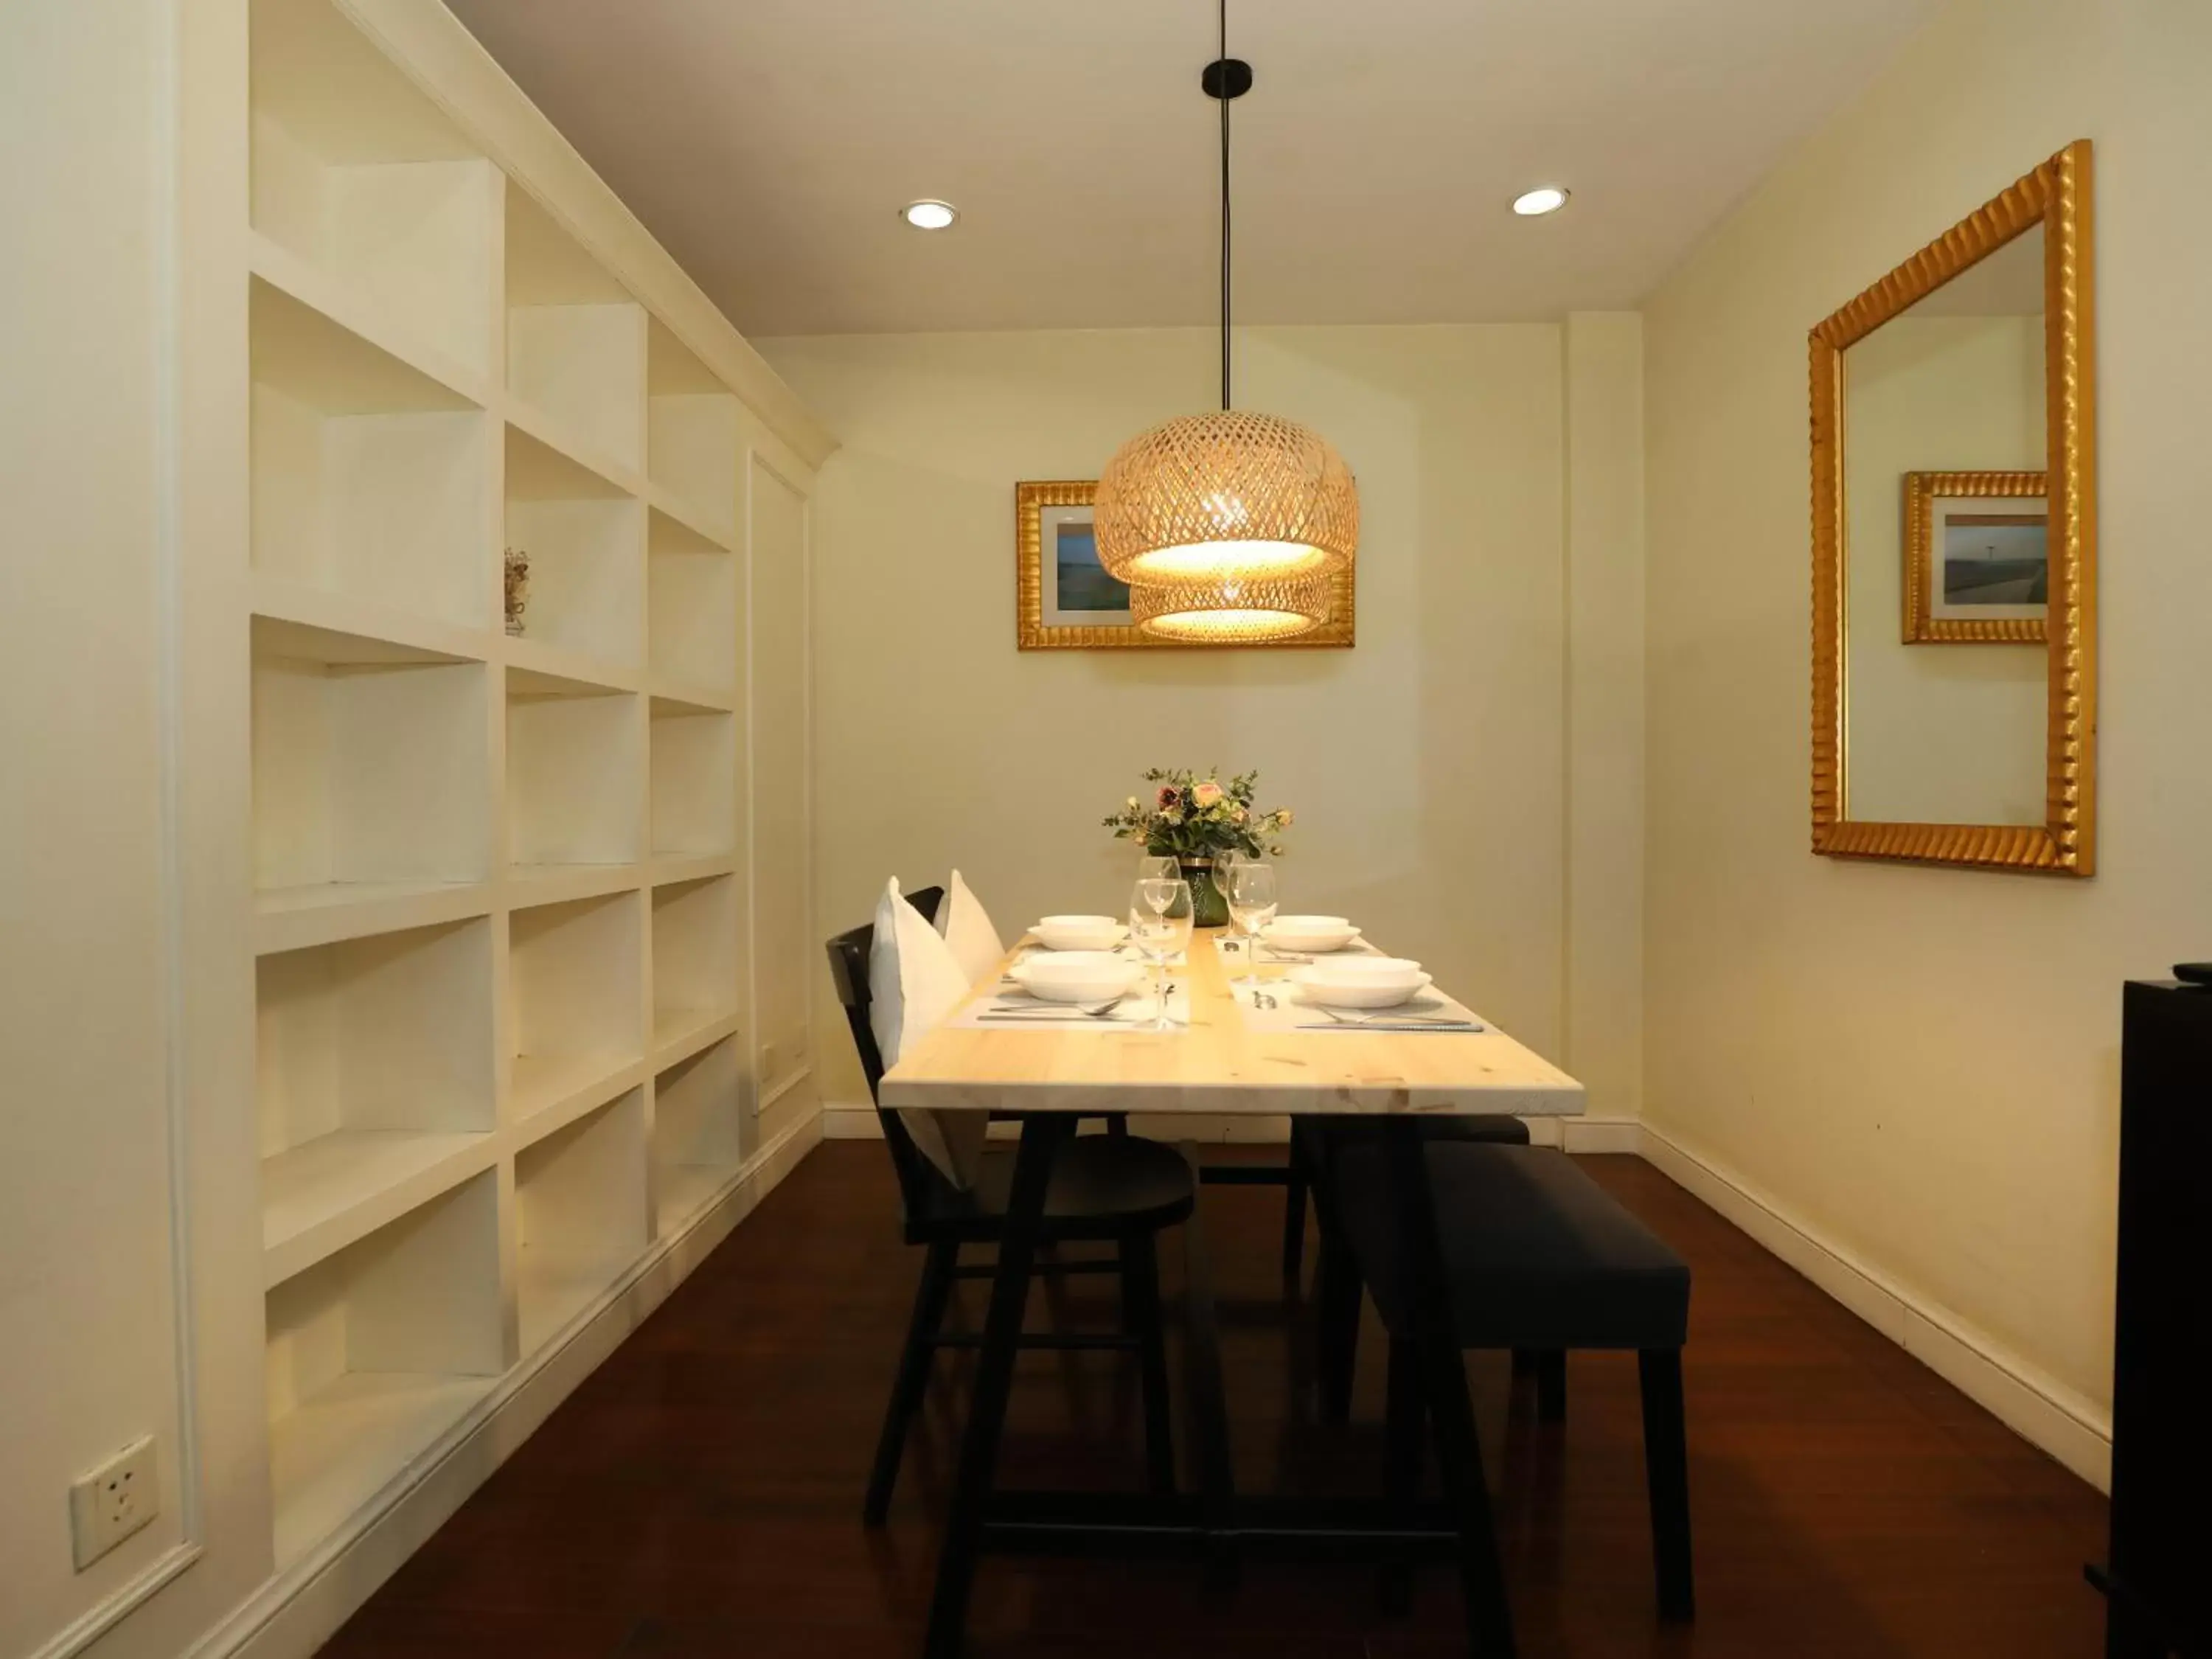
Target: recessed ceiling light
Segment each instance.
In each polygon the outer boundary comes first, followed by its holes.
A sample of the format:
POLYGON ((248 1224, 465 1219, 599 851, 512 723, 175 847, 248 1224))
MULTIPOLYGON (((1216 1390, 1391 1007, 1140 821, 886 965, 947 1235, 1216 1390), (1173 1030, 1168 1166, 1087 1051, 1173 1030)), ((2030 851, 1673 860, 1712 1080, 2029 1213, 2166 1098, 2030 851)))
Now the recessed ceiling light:
POLYGON ((1565 188, 1554 186, 1544 186, 1531 190, 1517 197, 1512 203, 1512 210, 1517 215, 1524 216, 1539 216, 1556 212, 1566 204, 1570 193, 1565 188))
POLYGON ((950 228, 958 217, 957 210, 950 204, 934 198, 915 201, 901 210, 901 216, 908 225, 918 229, 936 230, 950 228))

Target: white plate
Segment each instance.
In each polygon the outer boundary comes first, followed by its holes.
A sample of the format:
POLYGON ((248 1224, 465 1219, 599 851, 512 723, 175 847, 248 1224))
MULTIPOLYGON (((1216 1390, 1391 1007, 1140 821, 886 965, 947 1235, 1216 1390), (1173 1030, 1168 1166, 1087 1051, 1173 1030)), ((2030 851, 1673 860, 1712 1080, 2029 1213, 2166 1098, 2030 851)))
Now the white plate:
POLYGON ((1095 1002, 1128 994, 1140 976, 1139 966, 1125 958, 1105 951, 1063 951, 1029 957, 1013 966, 1011 975, 1031 995, 1042 1000, 1065 1003, 1095 1002))
POLYGON ((1290 976, 1301 1000, 1316 1005, 1349 1009, 1372 1009, 1395 1006, 1410 1000, 1433 983, 1431 975, 1418 971, 1409 979, 1357 984, 1338 981, 1317 983, 1308 977, 1314 970, 1310 968, 1293 969, 1290 976))
POLYGON ((1031 930, 1033 935, 1048 951, 1109 951, 1128 933, 1127 925, 1108 915, 1056 915, 1042 918, 1031 930))
POLYGON ((1301 953, 1324 953, 1343 949, 1359 938, 1361 930, 1341 917, 1296 915, 1278 917, 1260 934, 1264 944, 1280 950, 1301 953))

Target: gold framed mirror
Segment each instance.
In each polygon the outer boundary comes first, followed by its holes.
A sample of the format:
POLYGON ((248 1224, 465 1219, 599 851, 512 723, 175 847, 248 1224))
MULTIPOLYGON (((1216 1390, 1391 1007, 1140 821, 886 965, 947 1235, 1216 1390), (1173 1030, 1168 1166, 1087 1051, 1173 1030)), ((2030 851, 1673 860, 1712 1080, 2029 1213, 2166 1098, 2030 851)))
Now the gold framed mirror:
POLYGON ((1812 841, 1815 854, 2088 876, 2095 867, 2096 580, 2092 146, 2083 139, 2044 162, 1810 331, 1813 552, 1812 841))

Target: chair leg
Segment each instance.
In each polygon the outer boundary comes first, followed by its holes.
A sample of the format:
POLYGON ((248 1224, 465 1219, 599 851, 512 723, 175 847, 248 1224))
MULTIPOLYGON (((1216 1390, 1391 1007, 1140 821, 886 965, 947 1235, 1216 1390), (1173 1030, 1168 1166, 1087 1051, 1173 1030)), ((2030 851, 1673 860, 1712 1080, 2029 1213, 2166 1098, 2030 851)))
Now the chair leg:
POLYGON ((864 1522, 871 1527, 884 1525, 902 1460, 907 1432, 926 1395, 934 1344, 953 1283, 959 1246, 950 1240, 929 1246, 911 1315, 909 1328, 880 1435, 864 1503, 864 1522))
POLYGON ((1344 1241, 1328 1224, 1324 1217, 1316 1277, 1316 1334, 1322 1418, 1324 1421, 1340 1424, 1349 1421, 1356 1368, 1363 1290, 1357 1267, 1344 1241))
POLYGON ((1123 1239, 1121 1249, 1125 1319, 1133 1326, 1140 1345, 1146 1459, 1150 1489, 1156 1493, 1173 1493, 1176 1481, 1156 1242, 1153 1234, 1145 1231, 1123 1239))
POLYGON ((1694 1619, 1694 1592, 1686 1464, 1686 1444, 1680 1350, 1641 1351, 1639 1363, 1648 1483, 1659 1605, 1662 1618, 1680 1621, 1694 1619))
POLYGON ((1285 1177, 1285 1191, 1281 1252, 1281 1272, 1285 1280, 1295 1283, 1302 1275, 1310 1173, 1304 1158, 1300 1155, 1294 1139, 1291 1147, 1285 1177))
POLYGON ((1547 1349, 1535 1352, 1534 1358, 1539 1421, 1556 1423, 1565 1421, 1567 1412, 1566 1353, 1564 1350, 1547 1349))
POLYGON ((1112 1138, 1127 1138, 1129 1133, 1127 1115, 1124 1113, 1112 1113, 1106 1115, 1107 1133, 1112 1138))
MULTIPOLYGON (((1385 1483, 1386 1498, 1393 1512, 1412 1525, 1411 1513, 1419 1498, 1425 1429, 1421 1378, 1413 1346, 1404 1339, 1395 1339, 1389 1344, 1385 1483)), ((1402 1555, 1384 1563, 1379 1577, 1378 1598, 1385 1613, 1401 1616, 1410 1608, 1413 1583, 1413 1561, 1402 1555)))

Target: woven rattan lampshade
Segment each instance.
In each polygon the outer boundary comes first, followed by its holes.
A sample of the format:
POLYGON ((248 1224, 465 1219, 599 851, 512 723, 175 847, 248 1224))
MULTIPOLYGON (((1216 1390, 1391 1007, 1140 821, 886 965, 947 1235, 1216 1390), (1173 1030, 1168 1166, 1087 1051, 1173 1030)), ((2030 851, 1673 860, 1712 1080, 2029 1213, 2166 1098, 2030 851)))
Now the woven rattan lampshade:
POLYGON ((1150 587, 1192 586, 1330 574, 1352 562, 1358 542, 1358 503, 1355 479, 1337 451, 1317 434, 1293 422, 1243 410, 1227 410, 1174 419, 1130 441, 1109 460, 1097 485, 1094 529, 1100 561, 1118 580, 1150 587))
POLYGON ((1297 638, 1324 624, 1330 617, 1332 578, 1325 571, 1285 578, 1234 578, 1202 585, 1137 586, 1131 588, 1131 617, 1143 633, 1159 639, 1194 644, 1273 643, 1297 638))
POLYGON ((1270 642, 1296 638, 1328 620, 1333 578, 1354 563, 1358 538, 1358 495, 1350 468, 1325 438, 1293 422, 1234 408, 1232 399, 1231 106, 1255 83, 1252 67, 1228 53, 1227 0, 1218 0, 1218 56, 1200 74, 1200 88, 1219 104, 1221 175, 1221 410, 1172 420, 1132 438, 1109 461, 1096 487, 1092 528, 1100 563, 1132 589, 1132 620, 1153 638, 1201 643, 1270 642))

